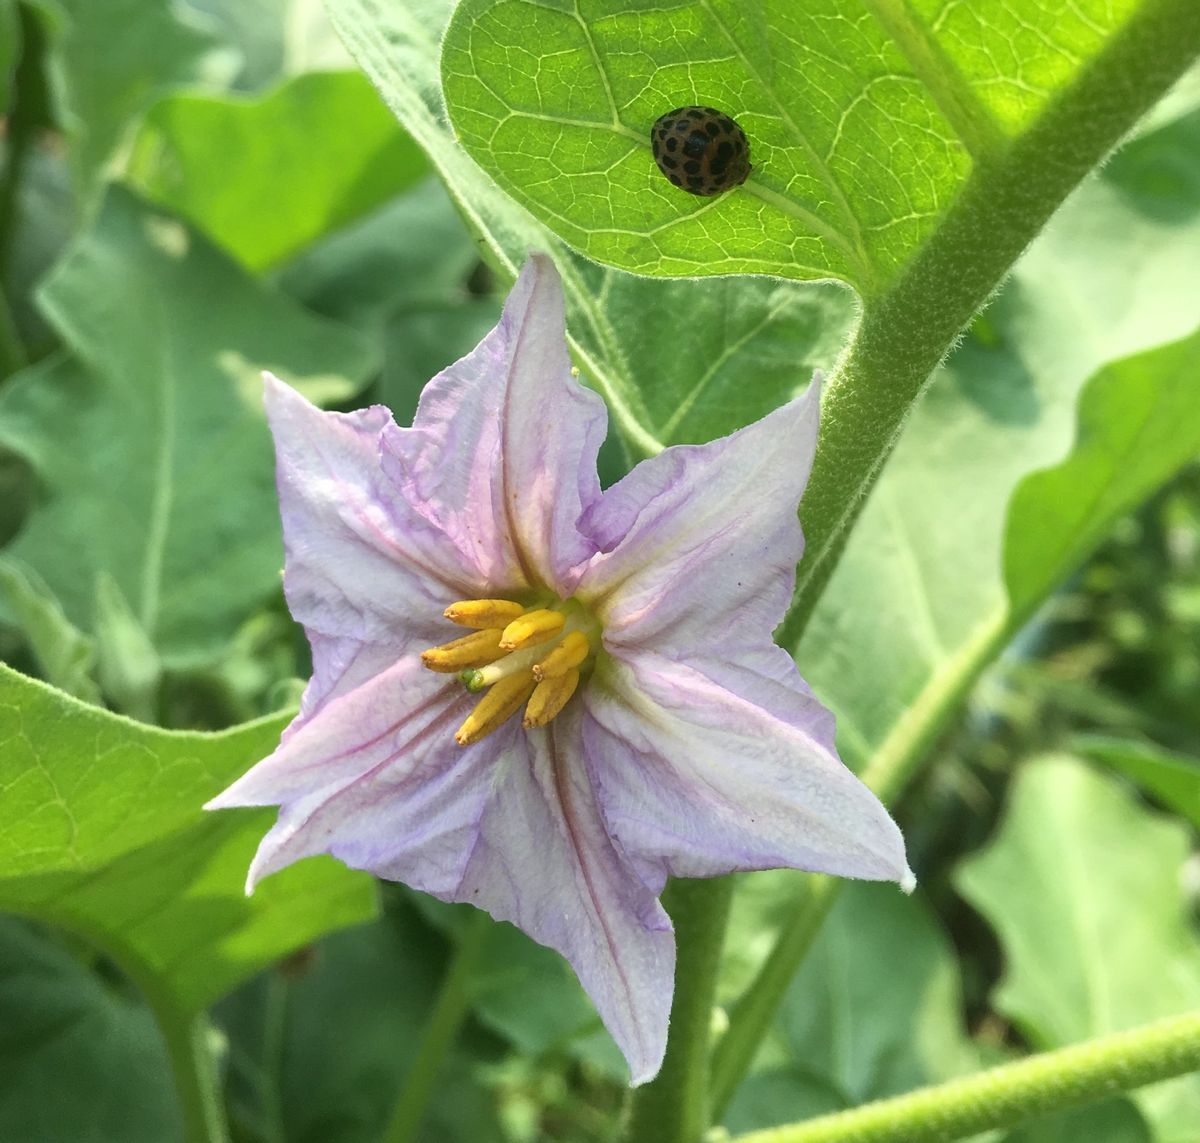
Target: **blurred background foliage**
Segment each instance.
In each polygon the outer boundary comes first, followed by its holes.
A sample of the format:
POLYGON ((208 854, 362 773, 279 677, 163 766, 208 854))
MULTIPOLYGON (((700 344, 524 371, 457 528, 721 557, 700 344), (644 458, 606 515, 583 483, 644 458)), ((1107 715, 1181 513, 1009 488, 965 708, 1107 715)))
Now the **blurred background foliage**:
MULTIPOLYGON (((317 0, 0 0, 0 660, 86 701, 164 728, 219 731, 291 703, 307 670, 306 650, 277 589, 281 549, 257 371, 267 366, 334 409, 381 401, 406 423, 425 380, 471 347, 496 318, 502 291, 428 162, 344 53, 317 0)), ((1121 524, 983 677, 899 811, 922 883, 912 903, 885 887, 854 884, 842 895, 726 1122, 732 1131, 794 1120, 1200 1005, 1200 871, 1194 853, 1200 801, 1200 471, 1192 464, 1121 524)), ((249 1143, 373 1141, 407 1067, 464 913, 384 885, 378 915, 364 878, 336 881, 319 864, 278 903, 310 895, 315 912, 275 947, 251 914, 230 917, 253 951, 210 953, 199 934, 131 939, 148 964, 161 956, 201 1007, 295 944, 301 947, 220 999, 214 1015, 235 1139, 249 1143)), ((62 925, 9 917, 0 924, 0 1139, 166 1141, 182 1137, 165 1052, 141 988, 73 928, 110 904, 94 878, 48 881, 44 872, 0 882, 0 905, 53 901, 62 925)), ((434 1141, 599 1143, 613 1138, 623 1095, 621 1061, 564 964, 505 925, 493 929, 468 1028, 447 1069, 422 1137, 434 1141)), ((1195 295, 1181 298, 1168 270, 1174 244, 1200 213, 1200 117, 1193 82, 1100 177, 1101 194, 1167 235, 1144 287, 1200 321, 1195 295)), ((1013 371, 1073 330, 1020 319, 1039 286, 1020 279, 972 329, 934 389, 957 385, 999 425, 1020 422, 1034 385, 1018 378, 1006 399, 970 384, 990 368, 1013 371)), ((773 324, 729 365, 771 396, 798 381, 797 361, 828 364, 853 314, 849 296, 828 286, 788 286, 773 308, 773 324)), ((1200 1086, 1187 1078, 1008 1134, 1005 1142, 1196 1143, 1200 1086)), ((804 882, 788 872, 742 878, 726 956, 725 1001, 746 985, 804 882)), ((145 849, 114 855, 113 879, 182 857, 184 847, 146 826, 145 849)), ((244 866, 251 829, 202 842, 224 856, 186 882, 205 897, 205 876, 244 866)), ((758 399, 718 388, 727 429, 758 416, 758 399)), ((1057 232, 1084 242, 1087 199, 1069 204, 1057 232)), ((261 747, 262 727, 243 732, 242 763, 261 747)), ((700 420, 678 426, 681 438, 713 435, 700 420)), ((610 479, 627 463, 618 445, 606 455, 610 479)), ((626 343, 638 350, 647 332, 630 324, 626 343)), ((188 750, 147 737, 146 751, 188 750)), ((136 806, 133 778, 117 792, 136 806)))

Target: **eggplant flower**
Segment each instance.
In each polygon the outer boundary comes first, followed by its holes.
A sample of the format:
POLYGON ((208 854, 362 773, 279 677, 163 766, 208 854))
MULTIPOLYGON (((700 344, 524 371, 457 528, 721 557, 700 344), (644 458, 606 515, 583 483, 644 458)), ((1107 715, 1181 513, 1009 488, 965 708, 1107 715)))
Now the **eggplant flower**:
POLYGON ((833 720, 771 637, 789 602, 804 542, 796 516, 818 435, 819 386, 740 432, 705 445, 669 447, 602 493, 595 465, 608 420, 602 399, 573 380, 565 339, 561 284, 550 260, 534 254, 515 283, 499 323, 472 352, 426 385, 411 429, 398 427, 384 406, 346 414, 322 412, 272 376, 265 379, 286 548, 285 597, 312 645, 314 674, 278 749, 211 802, 207 808, 278 805, 281 813, 252 860, 247 886, 303 857, 322 853, 449 901, 473 903, 566 957, 629 1063, 634 1085, 654 1077, 664 1054, 673 987, 675 936, 659 898, 666 880, 786 866, 911 885, 901 834, 876 797, 838 760, 833 720))

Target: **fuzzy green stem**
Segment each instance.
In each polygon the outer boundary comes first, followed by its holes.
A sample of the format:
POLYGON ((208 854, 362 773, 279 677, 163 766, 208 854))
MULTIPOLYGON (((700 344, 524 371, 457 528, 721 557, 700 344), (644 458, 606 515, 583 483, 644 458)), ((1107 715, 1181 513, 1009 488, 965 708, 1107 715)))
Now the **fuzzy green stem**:
POLYGON ((663 1066, 655 1079, 635 1092, 627 1137, 630 1143, 700 1143, 711 1121, 709 1069, 712 1040, 712 1023, 720 958, 732 895, 732 879, 725 877, 708 880, 680 880, 670 882, 662 899, 675 927, 678 948, 669 1040, 663 1066))
POLYGON ((897 278, 882 294, 865 297, 863 318, 850 349, 827 386, 823 401, 821 438, 801 511, 807 542, 792 608, 778 636, 782 646, 794 647, 843 548, 847 532, 891 452, 903 421, 932 373, 967 324, 993 294, 1019 256, 1074 187, 1097 166, 1200 54, 1200 5, 1194 0, 1148 0, 1083 69, 1075 81, 1054 97, 1035 123, 997 156, 979 161, 938 227, 897 278))
POLYGON ((146 996, 154 1012, 166 1046, 184 1123, 184 1138, 190 1143, 228 1143, 229 1138, 220 1084, 210 1034, 210 1026, 206 1013, 190 1015, 180 1012, 175 1006, 146 991, 146 996))
POLYGON ((986 1130, 1011 1128, 1028 1120, 1192 1071, 1200 1067, 1200 1011, 1042 1054, 952 1082, 795 1125, 755 1132, 738 1137, 736 1143, 937 1143, 968 1137, 986 1130))
POLYGON ((383 1143, 415 1143, 444 1061, 455 1041, 469 1009, 471 997, 471 980, 481 960, 492 925, 490 916, 477 909, 468 920, 459 937, 452 962, 441 984, 435 1004, 423 1030, 416 1059, 405 1080, 381 1138, 383 1143))

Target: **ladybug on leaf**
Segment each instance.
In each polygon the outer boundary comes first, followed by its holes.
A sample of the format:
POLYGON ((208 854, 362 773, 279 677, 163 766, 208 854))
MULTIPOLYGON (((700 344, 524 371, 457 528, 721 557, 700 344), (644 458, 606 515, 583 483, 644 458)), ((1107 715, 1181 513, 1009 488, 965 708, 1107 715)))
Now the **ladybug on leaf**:
POLYGON ((742 129, 730 116, 710 107, 681 107, 660 116, 651 129, 652 152, 659 169, 678 188, 697 196, 712 196, 743 184, 751 171, 748 142, 742 129))

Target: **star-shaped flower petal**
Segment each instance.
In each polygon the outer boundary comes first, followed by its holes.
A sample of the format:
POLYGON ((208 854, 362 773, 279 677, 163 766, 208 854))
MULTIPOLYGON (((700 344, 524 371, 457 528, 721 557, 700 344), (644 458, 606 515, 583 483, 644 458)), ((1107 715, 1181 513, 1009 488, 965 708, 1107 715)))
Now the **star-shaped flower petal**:
POLYGON ((474 351, 428 383, 411 428, 400 428, 382 406, 349 414, 323 413, 275 378, 267 378, 267 409, 276 444, 286 554, 285 593, 313 648, 314 675, 278 750, 209 804, 210 808, 278 804, 281 813, 252 863, 247 886, 296 860, 319 852, 450 901, 471 902, 565 955, 624 1053, 636 1084, 656 1074, 665 1049, 674 971, 674 936, 659 897, 668 876, 703 877, 780 865, 911 884, 900 833, 882 805, 836 757, 832 719, 770 636, 787 607, 804 541, 795 515, 813 458, 819 414, 819 386, 738 433, 706 445, 668 448, 602 493, 595 468, 607 421, 603 402, 573 379, 566 347, 561 285, 549 259, 533 255, 510 294, 499 324, 474 351))

